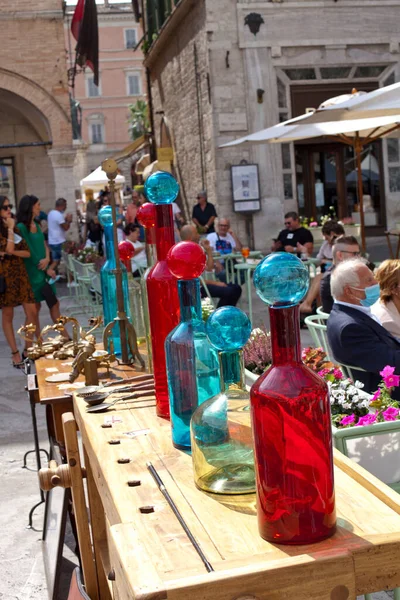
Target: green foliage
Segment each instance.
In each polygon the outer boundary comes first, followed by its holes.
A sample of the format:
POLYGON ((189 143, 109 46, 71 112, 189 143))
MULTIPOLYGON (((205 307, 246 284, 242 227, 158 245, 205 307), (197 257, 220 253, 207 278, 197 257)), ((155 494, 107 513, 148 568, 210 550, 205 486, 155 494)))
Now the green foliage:
POLYGON ((137 139, 146 133, 149 129, 149 122, 148 107, 147 103, 143 100, 137 100, 137 102, 133 104, 129 105, 129 118, 128 116, 129 130, 130 134, 133 141, 137 139))

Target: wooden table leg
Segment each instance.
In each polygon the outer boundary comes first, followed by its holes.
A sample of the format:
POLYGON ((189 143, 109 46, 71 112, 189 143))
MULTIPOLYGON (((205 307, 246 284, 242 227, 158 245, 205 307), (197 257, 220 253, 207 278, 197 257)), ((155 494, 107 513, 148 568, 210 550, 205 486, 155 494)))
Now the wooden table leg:
POLYGON ((54 428, 55 434, 55 438, 57 442, 60 446, 65 447, 65 441, 62 420, 62 416, 64 413, 71 412, 73 413, 73 404, 72 399, 65 401, 51 404, 51 406, 53 417, 54 428))
POLYGON ((96 567, 99 592, 99 596, 100 600, 111 600, 112 598, 108 581, 107 576, 111 568, 108 561, 106 542, 107 536, 106 532, 105 515, 103 505, 94 480, 93 475, 88 456, 84 446, 84 459, 86 470, 86 475, 89 503, 89 508, 96 567))

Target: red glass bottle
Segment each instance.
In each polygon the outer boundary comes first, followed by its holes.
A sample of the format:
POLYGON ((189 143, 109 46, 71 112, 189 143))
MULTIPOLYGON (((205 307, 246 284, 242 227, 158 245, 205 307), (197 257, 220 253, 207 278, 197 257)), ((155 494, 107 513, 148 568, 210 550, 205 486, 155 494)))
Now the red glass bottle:
POLYGON ((295 261, 301 262, 296 257, 280 259, 271 258, 270 263, 276 262, 270 281, 263 279, 263 264, 268 260, 268 256, 260 266, 260 271, 255 273, 255 284, 258 294, 266 301, 273 305, 269 307, 272 350, 272 365, 251 387, 251 410, 255 452, 258 520, 260 535, 270 542, 289 544, 309 544, 331 536, 335 532, 336 524, 330 407, 328 388, 324 380, 303 364, 301 360, 299 306, 287 301, 274 303, 271 296, 280 284, 283 296, 292 287, 294 298, 298 293, 302 297, 301 286, 297 284, 295 269, 302 270, 301 265, 286 265, 295 261))
POLYGON ((168 334, 178 325, 180 318, 179 301, 177 285, 177 281, 168 268, 166 258, 169 250, 175 243, 174 234, 173 215, 171 203, 171 199, 166 201, 160 199, 166 197, 169 190, 165 191, 164 180, 168 185, 170 177, 177 184, 170 173, 156 172, 146 180, 145 191, 149 200, 156 204, 156 216, 155 225, 157 256, 157 261, 147 277, 147 287, 152 346, 153 367, 156 395, 156 410, 159 417, 169 418, 170 413, 169 406, 168 387, 166 369, 165 340, 168 334), (161 185, 157 182, 161 178, 161 185))

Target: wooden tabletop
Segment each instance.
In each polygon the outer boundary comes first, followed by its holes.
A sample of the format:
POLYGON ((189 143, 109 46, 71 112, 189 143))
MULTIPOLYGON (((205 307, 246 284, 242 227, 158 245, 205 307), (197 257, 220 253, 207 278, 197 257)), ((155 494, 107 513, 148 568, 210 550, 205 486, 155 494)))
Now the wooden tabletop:
POLYGON ((115 572, 114 588, 118 598, 185 600, 230 600, 235 599, 280 600, 294 598, 302 600, 338 600, 355 599, 357 595, 400 586, 400 496, 340 453, 335 452, 335 479, 338 521, 338 532, 328 540, 310 546, 287 546, 268 543, 258 535, 255 495, 239 496, 216 496, 201 492, 194 486, 191 456, 174 448, 171 442, 170 423, 155 416, 154 402, 150 400, 135 401, 103 414, 87 414, 85 401, 74 395, 74 410, 83 442, 109 525, 108 538, 109 565, 115 572), (199 557, 148 471, 146 461, 151 461, 215 572, 208 573, 199 557), (100 427, 111 415, 123 421, 114 423, 110 429, 100 427), (153 506, 154 512, 142 514, 139 509, 144 506, 153 506), (140 485, 128 486, 129 479, 139 481, 140 485), (129 463, 117 463, 119 458, 129 458, 129 463), (109 440, 120 440, 119 444, 111 445, 109 440))
MULTIPOLYGON (((39 391, 40 403, 45 404, 54 404, 60 402, 64 402, 72 398, 73 389, 61 389, 59 388, 69 382, 55 383, 48 383, 45 378, 57 373, 69 373, 71 370, 71 366, 64 363, 71 363, 73 359, 71 358, 63 360, 52 359, 43 357, 35 361, 37 381, 37 386, 39 391), (48 370, 56 368, 57 372, 48 370)), ((102 367, 98 372, 99 376, 99 383, 104 383, 109 381, 114 378, 127 378, 144 373, 137 365, 129 366, 119 365, 116 361, 110 369, 110 375, 107 374, 107 369, 102 367)), ((76 380, 76 382, 85 382, 85 377, 82 373, 76 380)), ((140 350, 143 355, 143 347, 140 350)))

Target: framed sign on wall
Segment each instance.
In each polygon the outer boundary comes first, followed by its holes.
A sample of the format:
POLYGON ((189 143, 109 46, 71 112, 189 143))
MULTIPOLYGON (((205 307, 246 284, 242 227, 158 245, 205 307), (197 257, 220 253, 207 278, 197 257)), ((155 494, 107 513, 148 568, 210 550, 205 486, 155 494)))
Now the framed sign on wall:
POLYGON ((235 165, 231 166, 231 172, 234 212, 252 212, 259 211, 261 208, 259 182, 258 164, 248 164, 243 161, 240 165, 235 165))

